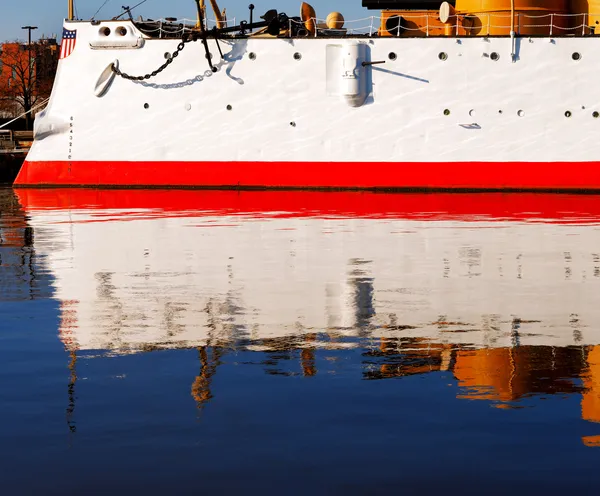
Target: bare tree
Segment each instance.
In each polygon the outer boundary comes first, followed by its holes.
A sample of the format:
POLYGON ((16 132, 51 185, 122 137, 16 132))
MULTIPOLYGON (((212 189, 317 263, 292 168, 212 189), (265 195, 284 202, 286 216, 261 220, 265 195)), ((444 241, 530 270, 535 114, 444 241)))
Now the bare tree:
POLYGON ((57 61, 56 57, 57 49, 45 43, 39 42, 33 43, 29 46, 20 42, 4 43, 0 55, 0 111, 10 112, 21 111, 26 113, 26 125, 28 130, 32 128, 32 120, 31 109, 48 97, 51 91, 57 61))

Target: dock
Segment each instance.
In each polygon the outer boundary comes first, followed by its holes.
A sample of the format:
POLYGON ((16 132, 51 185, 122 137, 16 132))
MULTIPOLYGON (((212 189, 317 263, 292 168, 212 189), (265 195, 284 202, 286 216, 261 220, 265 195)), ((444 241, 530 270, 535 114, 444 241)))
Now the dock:
POLYGON ((0 184, 12 184, 16 177, 30 148, 33 141, 33 131, 27 131, 0 130, 0 184))

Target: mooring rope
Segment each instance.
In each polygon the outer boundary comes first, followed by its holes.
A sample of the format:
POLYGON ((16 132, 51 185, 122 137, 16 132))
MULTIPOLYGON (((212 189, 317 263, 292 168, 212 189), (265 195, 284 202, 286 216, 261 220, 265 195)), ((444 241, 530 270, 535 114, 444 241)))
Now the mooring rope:
POLYGON ((48 102, 49 98, 47 98, 42 102, 38 104, 37 104, 28 111, 22 114, 8 122, 2 125, 0 125, 0 129, 2 129, 6 127, 12 123, 18 120, 37 109, 38 108, 44 105, 48 102))

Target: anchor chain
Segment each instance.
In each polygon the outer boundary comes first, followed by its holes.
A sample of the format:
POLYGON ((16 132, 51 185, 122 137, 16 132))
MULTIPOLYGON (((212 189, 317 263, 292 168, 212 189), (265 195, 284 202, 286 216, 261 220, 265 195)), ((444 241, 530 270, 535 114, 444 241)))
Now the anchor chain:
POLYGON ((132 76, 122 71, 115 66, 113 62, 111 68, 114 73, 123 78, 128 80, 137 81, 147 80, 151 78, 156 76, 167 68, 174 60, 185 47, 187 43, 193 41, 197 41, 198 38, 195 35, 191 36, 186 36, 184 35, 181 42, 178 44, 177 48, 166 61, 165 63, 161 65, 158 69, 142 76, 132 76))

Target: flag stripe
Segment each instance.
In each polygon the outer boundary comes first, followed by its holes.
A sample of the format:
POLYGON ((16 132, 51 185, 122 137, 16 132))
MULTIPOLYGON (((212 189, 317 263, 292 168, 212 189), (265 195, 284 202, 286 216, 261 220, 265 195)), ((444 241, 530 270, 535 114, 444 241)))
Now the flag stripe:
POLYGON ((63 28, 63 36, 61 45, 60 58, 61 59, 67 58, 73 51, 75 47, 76 41, 76 30, 68 30, 65 28, 63 28))

